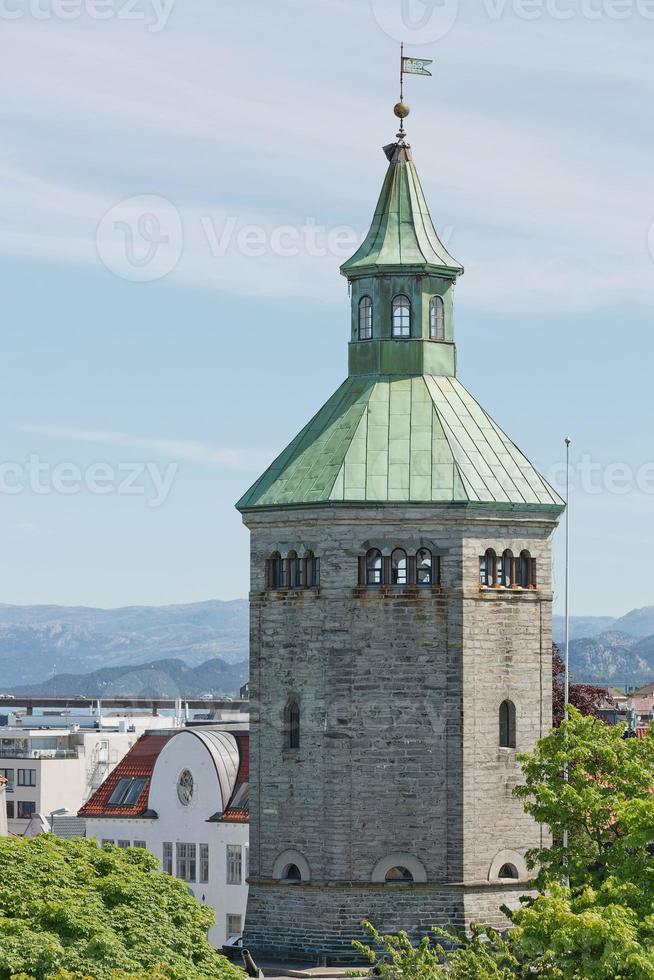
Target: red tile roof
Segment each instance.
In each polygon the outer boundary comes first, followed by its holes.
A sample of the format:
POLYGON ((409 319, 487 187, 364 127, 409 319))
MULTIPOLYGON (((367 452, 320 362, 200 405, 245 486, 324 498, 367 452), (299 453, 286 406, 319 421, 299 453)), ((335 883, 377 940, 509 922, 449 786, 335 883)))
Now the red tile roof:
POLYGON ((239 766, 234 791, 224 812, 220 818, 221 822, 232 822, 245 823, 249 822, 249 733, 241 732, 235 734, 239 750, 239 766))
POLYGON ((150 780, 156 760, 163 748, 175 732, 162 733, 154 731, 144 733, 119 763, 99 788, 79 810, 78 816, 87 817, 136 817, 143 816, 148 809, 148 803, 150 780), (147 781, 135 804, 131 806, 109 806, 108 802, 120 779, 145 777, 147 781))

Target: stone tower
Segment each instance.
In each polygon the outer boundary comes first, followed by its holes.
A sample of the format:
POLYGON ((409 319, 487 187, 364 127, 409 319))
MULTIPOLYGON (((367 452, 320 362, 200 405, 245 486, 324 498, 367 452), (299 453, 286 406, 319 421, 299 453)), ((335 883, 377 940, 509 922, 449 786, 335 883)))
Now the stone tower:
POLYGON ((359 922, 366 917, 385 932, 404 929, 419 937, 433 924, 505 923, 499 905, 514 904, 529 885, 524 852, 541 844, 540 830, 511 795, 520 775, 515 752, 529 750, 551 725, 551 537, 564 503, 457 379, 453 324, 453 286, 463 268, 449 255, 435 231, 406 141, 385 147, 389 165, 369 233, 357 253, 340 268, 350 287, 352 314, 348 378, 237 504, 251 533, 251 798, 250 889, 244 943, 261 955, 352 960, 351 939, 362 938, 359 922))

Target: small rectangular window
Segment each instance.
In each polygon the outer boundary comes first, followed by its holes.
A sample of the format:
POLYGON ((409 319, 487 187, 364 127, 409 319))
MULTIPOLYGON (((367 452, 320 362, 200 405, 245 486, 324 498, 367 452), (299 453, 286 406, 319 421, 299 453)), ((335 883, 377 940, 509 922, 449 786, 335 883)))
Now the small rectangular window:
POLYGON ((103 845, 101 846, 110 845, 114 845, 115 842, 114 839, 102 839, 101 844, 103 845))
POLYGON ((36 803, 32 801, 18 801, 17 810, 18 819, 30 819, 36 811, 36 803))
POLYGON ((136 848, 146 849, 146 842, 141 840, 135 840, 133 843, 133 847, 136 848))
POLYGON ((10 819, 14 819, 14 801, 12 800, 6 802, 7 818, 10 819))
POLYGON ((11 793, 14 791, 14 778, 15 772, 13 768, 0 768, 0 776, 4 777, 7 781, 6 788, 6 792, 11 793))
POLYGON ((238 885, 242 884, 242 850, 241 845, 235 845, 227 844, 227 884, 234 884, 238 885))
POLYGON ((177 861, 176 876, 182 880, 189 882, 196 882, 196 845, 189 843, 177 843, 177 861))
POLYGON ((36 787, 36 769, 18 769, 18 785, 23 786, 36 787))
POLYGON ((120 848, 129 848, 130 846, 130 842, 129 840, 119 839, 117 842, 117 846, 120 848))
POLYGON ((172 842, 163 842, 163 855, 162 868, 164 873, 171 875, 173 874, 173 846, 172 842))
POLYGON ((209 882, 209 846, 205 843, 200 843, 199 848, 200 876, 200 882, 205 883, 209 882))
POLYGON ((241 915, 233 914, 227 914, 227 938, 240 935, 242 931, 242 919, 241 915))

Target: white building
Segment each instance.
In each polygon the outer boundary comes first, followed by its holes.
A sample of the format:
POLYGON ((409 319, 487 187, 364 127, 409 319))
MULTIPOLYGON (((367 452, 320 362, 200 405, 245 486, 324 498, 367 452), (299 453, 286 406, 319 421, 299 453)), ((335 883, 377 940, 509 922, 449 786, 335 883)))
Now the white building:
POLYGON ((0 775, 7 780, 6 789, 8 828, 10 832, 20 836, 30 836, 47 828, 53 811, 75 813, 98 788, 134 744, 146 727, 156 723, 171 725, 171 719, 155 718, 146 715, 97 718, 92 716, 33 715, 10 717, 12 724, 0 728, 0 775))
POLYGON ((86 835, 95 837, 101 843, 145 847, 159 859, 163 871, 183 879, 197 898, 215 909, 216 923, 209 932, 209 939, 218 949, 230 936, 241 935, 247 902, 249 746, 247 728, 242 723, 234 725, 204 725, 171 732, 147 732, 78 814, 86 820, 86 835))
POLYGON ((7 781, 5 777, 0 777, 0 837, 7 836, 8 831, 6 807, 6 787, 7 781))

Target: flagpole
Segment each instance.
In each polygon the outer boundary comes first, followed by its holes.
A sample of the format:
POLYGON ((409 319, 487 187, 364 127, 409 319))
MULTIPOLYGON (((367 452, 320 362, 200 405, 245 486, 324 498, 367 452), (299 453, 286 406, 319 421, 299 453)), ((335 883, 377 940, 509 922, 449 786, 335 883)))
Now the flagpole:
MULTIPOLYGON (((566 452, 566 510, 565 533, 565 637, 564 678, 564 720, 568 720, 569 714, 568 710, 569 694, 569 635, 570 631, 569 614, 570 582, 570 451, 571 439, 567 436, 565 440, 566 452)), ((568 832, 566 828, 563 833, 563 846, 565 852, 568 848, 568 832)), ((568 783, 569 773, 567 760, 564 764, 564 782, 568 783)))
POLYGON ((404 60, 403 51, 404 45, 401 41, 401 47, 400 70, 400 104, 403 100, 403 72, 404 60))

